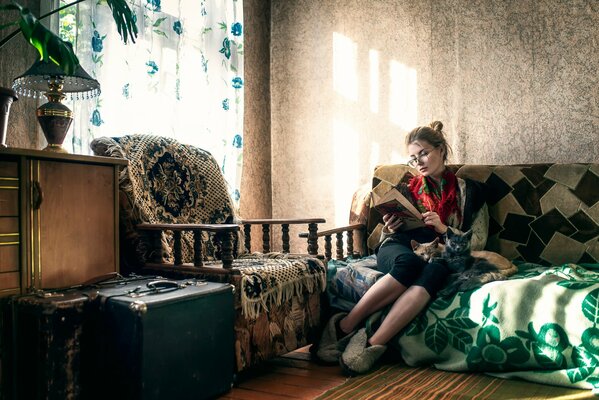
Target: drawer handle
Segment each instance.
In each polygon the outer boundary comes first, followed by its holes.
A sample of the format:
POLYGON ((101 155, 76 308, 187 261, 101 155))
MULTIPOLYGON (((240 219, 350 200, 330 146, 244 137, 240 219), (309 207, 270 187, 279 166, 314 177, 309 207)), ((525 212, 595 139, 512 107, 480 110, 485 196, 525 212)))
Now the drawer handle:
POLYGON ((33 209, 39 209, 43 201, 43 190, 42 192, 41 184, 37 181, 33 181, 32 184, 32 205, 33 209))

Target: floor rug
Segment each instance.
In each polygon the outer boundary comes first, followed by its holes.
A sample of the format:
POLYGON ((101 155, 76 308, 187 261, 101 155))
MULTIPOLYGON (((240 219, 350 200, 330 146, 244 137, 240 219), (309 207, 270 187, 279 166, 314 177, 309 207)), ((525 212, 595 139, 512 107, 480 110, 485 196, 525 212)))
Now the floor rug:
POLYGON ((452 400, 457 399, 464 400, 477 399, 502 400, 507 399, 514 400, 525 399, 530 400, 557 399, 561 400, 598 399, 590 390, 580 390, 554 386, 544 385, 518 380, 508 380, 475 373, 457 373, 442 371, 428 367, 413 368, 402 364, 393 363, 383 365, 369 374, 348 379, 345 383, 327 391, 316 399, 321 400, 347 399, 358 400, 374 399, 429 400, 452 400))

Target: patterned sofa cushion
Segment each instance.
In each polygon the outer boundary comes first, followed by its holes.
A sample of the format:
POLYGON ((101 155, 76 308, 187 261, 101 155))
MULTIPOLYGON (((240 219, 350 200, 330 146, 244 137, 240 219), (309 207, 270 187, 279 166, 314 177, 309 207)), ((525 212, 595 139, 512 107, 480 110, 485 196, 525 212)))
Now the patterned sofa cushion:
MULTIPOLYGON (((486 248, 499 253, 511 259, 543 264, 584 263, 599 263, 599 174, 599 164, 572 164, 491 165, 450 165, 457 175, 488 183, 490 190, 489 197, 490 230, 486 248)), ((384 165, 376 168, 373 179, 373 190, 380 185, 393 185, 406 180, 413 169, 403 165, 384 165)), ((368 221, 368 247, 372 249, 380 236, 380 215, 371 208, 368 221)))

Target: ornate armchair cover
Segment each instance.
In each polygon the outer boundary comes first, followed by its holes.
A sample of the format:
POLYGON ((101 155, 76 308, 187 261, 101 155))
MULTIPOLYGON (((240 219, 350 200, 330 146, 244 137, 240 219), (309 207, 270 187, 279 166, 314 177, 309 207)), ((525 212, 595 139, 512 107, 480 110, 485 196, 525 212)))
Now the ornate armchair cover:
MULTIPOLYGON (((125 229, 124 238, 127 243, 123 248, 127 263, 140 264, 151 258, 153 252, 160 251, 164 260, 172 262, 173 252, 173 232, 163 233, 162 248, 153 248, 150 240, 135 229, 135 225, 142 223, 175 223, 179 224, 194 223, 214 224, 235 222, 234 207, 218 164, 209 152, 195 147, 182 144, 173 139, 147 135, 132 135, 116 138, 103 137, 92 141, 92 150, 98 155, 127 158, 130 164, 123 170, 120 178, 122 225, 125 229)), ((218 248, 214 241, 214 236, 203 231, 202 252, 205 261, 213 260, 218 257, 218 248)), ((182 232, 182 250, 183 262, 193 262, 193 240, 191 232, 182 232)))

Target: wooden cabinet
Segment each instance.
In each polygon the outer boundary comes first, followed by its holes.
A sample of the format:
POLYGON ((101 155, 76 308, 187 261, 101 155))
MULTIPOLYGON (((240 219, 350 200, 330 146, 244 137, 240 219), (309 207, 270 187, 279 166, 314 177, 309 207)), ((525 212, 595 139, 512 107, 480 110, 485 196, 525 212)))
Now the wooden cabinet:
POLYGON ((0 296, 37 290, 74 286, 93 278, 119 269, 118 244, 118 176, 120 167, 127 164, 125 159, 53 153, 44 151, 0 148, 0 296))

